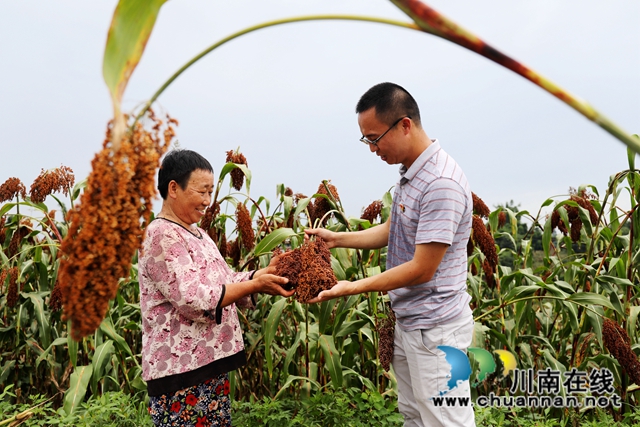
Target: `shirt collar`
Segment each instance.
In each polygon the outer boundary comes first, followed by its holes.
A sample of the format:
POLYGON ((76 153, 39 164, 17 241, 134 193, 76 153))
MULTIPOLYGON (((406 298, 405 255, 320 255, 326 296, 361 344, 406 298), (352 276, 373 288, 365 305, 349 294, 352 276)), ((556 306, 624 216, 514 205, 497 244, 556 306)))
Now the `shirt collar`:
POLYGON ((440 150, 440 146, 437 139, 432 139, 432 144, 421 153, 419 157, 415 160, 408 170, 404 165, 401 165, 399 170, 401 177, 400 183, 403 185, 415 177, 419 170, 421 170, 426 162, 438 151, 440 150))

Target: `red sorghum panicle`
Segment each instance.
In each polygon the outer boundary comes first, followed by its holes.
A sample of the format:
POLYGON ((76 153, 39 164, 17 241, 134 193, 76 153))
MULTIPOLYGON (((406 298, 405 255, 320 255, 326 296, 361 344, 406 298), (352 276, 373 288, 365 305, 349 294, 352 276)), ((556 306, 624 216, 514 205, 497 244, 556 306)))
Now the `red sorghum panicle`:
POLYGON ((476 265, 475 262, 470 264, 470 271, 473 276, 474 276, 478 274, 478 270, 476 265))
POLYGON ((285 189, 284 196, 288 196, 290 197, 294 195, 293 191, 290 187, 286 187, 285 189))
POLYGON ((500 211, 500 212, 498 215, 498 227, 499 229, 505 225, 507 221, 507 216, 506 212, 502 211, 500 211))
POLYGON ((232 266, 238 267, 241 255, 240 247, 238 238, 227 243, 227 255, 232 261, 232 266))
POLYGON ((60 311, 62 308, 62 295, 60 289, 60 285, 59 287, 58 282, 57 280, 52 291, 51 292, 49 301, 49 305, 50 309, 54 312, 60 311))
POLYGON ((76 340, 93 333, 102 321, 108 308, 109 300, 115 297, 120 279, 128 276, 132 257, 141 244, 145 227, 149 222, 152 210, 152 200, 156 197, 155 178, 160 158, 169 146, 167 139, 172 137, 173 130, 162 132, 160 122, 151 112, 148 117, 153 126, 151 133, 139 122, 132 133, 122 139, 119 150, 115 151, 111 143, 111 126, 109 126, 102 150, 94 157, 86 188, 78 204, 69 213, 70 228, 61 246, 62 255, 58 278, 64 309, 64 319, 70 318, 72 326, 72 336, 76 340))
MULTIPOLYGON (((329 202, 330 201, 323 197, 317 197, 314 201, 312 210, 311 207, 311 203, 309 206, 309 212, 312 218, 312 225, 317 218, 319 220, 323 218, 321 225, 326 224, 328 218, 324 216, 331 210, 331 206, 329 202)), ((324 182, 319 185, 317 192, 317 194, 323 194, 333 200, 334 198, 336 202, 340 200, 336 187, 327 181, 326 186, 324 182), (329 191, 326 190, 328 186, 329 191), (329 196, 329 192, 332 194, 329 196), (330 196, 333 195, 333 199, 330 196)))
POLYGON ((384 370, 388 372, 393 358, 394 350, 394 344, 395 318, 394 312, 390 310, 389 312, 389 316, 381 320, 378 320, 376 327, 379 336, 378 349, 378 358, 384 370))
POLYGON ((475 244, 485 256, 491 266, 495 269, 498 264, 498 257, 495 246, 495 241, 487 229, 484 223, 480 217, 476 215, 473 215, 472 224, 472 237, 475 244))
POLYGON ((329 289, 338 282, 331 266, 331 255, 325 242, 320 238, 316 236, 315 240, 310 240, 306 242, 300 247, 281 255, 277 265, 275 274, 289 279, 289 286, 296 288, 295 299, 300 302, 307 302, 315 297, 323 290, 329 289))
POLYGON ((6 300, 8 307, 13 307, 16 305, 18 298, 18 288, 17 284, 18 276, 18 267, 13 267, 9 269, 8 275, 9 277, 9 282, 6 300))
POLYGON ((474 251, 475 247, 475 246, 471 237, 470 237, 467 244, 467 255, 468 257, 472 255, 474 251))
POLYGON ((31 231, 31 227, 32 225, 30 220, 22 220, 19 225, 14 231, 8 247, 7 254, 8 257, 12 257, 18 253, 22 244, 24 239, 28 236, 31 231))
POLYGON ((360 218, 366 220, 373 224, 376 218, 380 216, 383 206, 382 201, 378 200, 373 202, 366 208, 360 218))
POLYGON ((473 212, 477 215, 483 218, 488 218, 490 211, 489 209, 482 199, 472 192, 473 212))
MULTIPOLYGON (((230 172, 232 183, 233 188, 239 191, 241 189, 244 182, 244 172, 239 168, 235 168, 230 172)), ((236 164, 240 164, 248 166, 247 160, 244 155, 236 151, 231 150, 226 152, 227 156, 226 159, 226 163, 231 162, 236 164)))
MULTIPOLYGON (((219 241, 215 241, 218 246, 220 253, 223 258, 226 258, 227 254, 228 245, 227 244, 226 234, 225 233, 223 229, 219 237, 219 241)), ((215 231, 215 228, 210 229, 215 231)))
POLYGON ((584 191, 581 196, 577 194, 571 196, 571 200, 575 201, 579 205, 584 209, 588 211, 589 213, 590 222, 594 225, 598 222, 598 215, 595 209, 588 199, 588 196, 584 195, 584 191))
POLYGON ((491 266, 487 259, 486 258, 483 262, 482 267, 485 274, 486 282, 487 280, 487 285, 491 288, 495 287, 494 267, 491 266))
POLYGON ((66 195, 68 195, 75 182, 75 178, 72 169, 64 166, 47 171, 42 170, 40 175, 35 179, 30 188, 30 196, 32 202, 39 203, 44 202, 47 196, 55 192, 62 192, 66 195))
POLYGON ((237 227, 243 247, 248 251, 251 251, 255 245, 255 235, 252 224, 252 220, 248 210, 242 203, 238 203, 236 209, 236 217, 237 227))
POLYGON ((9 177, 0 187, 0 203, 11 200, 17 195, 20 195, 24 200, 26 197, 26 188, 22 182, 18 178, 14 177, 9 177))
POLYGON ((5 235, 5 230, 4 226, 6 222, 6 217, 4 216, 0 216, 0 246, 2 246, 3 241, 4 243, 5 235))
POLYGON ((631 342, 627 332, 615 322, 610 319, 604 318, 602 334, 605 346, 608 350, 616 359, 629 377, 632 383, 640 384, 640 363, 636 355, 630 346, 631 342))
POLYGON ((220 205, 216 200, 209 206, 208 206, 200 222, 200 226, 203 230, 207 231, 210 229, 218 214, 220 209, 220 205))
POLYGON ((4 292, 4 288, 5 280, 9 272, 9 270, 7 269, 3 269, 1 270, 0 271, 0 294, 4 292))

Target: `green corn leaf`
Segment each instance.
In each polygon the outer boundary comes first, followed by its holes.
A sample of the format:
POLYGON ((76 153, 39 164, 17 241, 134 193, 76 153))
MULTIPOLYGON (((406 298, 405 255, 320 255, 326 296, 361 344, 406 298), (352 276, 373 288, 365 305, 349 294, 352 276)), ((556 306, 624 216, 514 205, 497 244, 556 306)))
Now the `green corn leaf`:
POLYGON ((317 389, 321 388, 320 384, 316 381, 310 378, 301 376, 289 375, 286 380, 284 384, 275 396, 273 400, 277 400, 281 393, 282 393, 296 381, 299 381, 305 383, 309 383, 317 389))
POLYGON ((341 324, 339 328, 334 328, 334 335, 336 338, 348 336, 355 332, 359 331, 364 325, 368 323, 368 319, 361 319, 359 320, 345 322, 341 324))
POLYGON ((90 364, 89 366, 79 366, 75 368, 73 373, 71 374, 69 387, 65 394, 63 408, 66 414, 68 415, 72 414, 84 399, 90 379, 91 379, 93 368, 90 364))
MULTIPOLYGON (((68 352, 71 363, 75 368, 77 365, 78 347, 78 343, 74 338, 73 340, 72 334, 69 333, 67 336, 68 352)), ((71 320, 67 320, 67 330, 71 332, 71 320)))
POLYGON ((320 304, 320 313, 318 321, 319 325, 319 331, 322 335, 327 332, 329 321, 334 308, 336 304, 336 299, 330 299, 332 300, 325 301, 320 304))
POLYGON ((319 340, 320 346, 323 352, 325 360, 325 365, 329 372, 334 389, 340 389, 343 383, 342 368, 340 357, 336 348, 333 336, 327 335, 320 335, 319 340))
POLYGON ((124 117, 121 113, 121 101, 130 77, 139 62, 156 20, 159 10, 166 0, 149 0, 145 1, 131 0, 120 0, 114 13, 107 38, 103 61, 103 76, 111 95, 114 113, 114 131, 113 140, 116 150, 121 138, 124 134, 126 126, 124 117))
POLYGON ((44 348, 48 348, 51 343, 51 332, 49 318, 45 313, 44 306, 44 302, 42 298, 42 293, 29 293, 25 295, 32 301, 34 307, 34 311, 33 315, 37 321, 40 341, 40 345, 44 348))
POLYGON ((113 341, 108 340, 96 348, 93 357, 92 361, 93 373, 91 379, 91 389, 95 395, 98 391, 98 383, 102 378, 105 371, 105 368, 115 351, 113 341))
POLYGON ((615 308, 608 299, 602 295, 589 292, 578 292, 571 295, 566 300, 571 301, 585 305, 598 305, 613 309, 615 308))
POLYGON ((37 368, 43 359, 50 353, 53 348, 53 347, 63 345, 67 343, 67 339, 65 338, 56 338, 51 344, 37 359, 36 362, 36 368, 37 368))
POLYGON ((271 353, 271 346, 277 330, 279 326, 281 316, 287 301, 287 298, 281 298, 275 303, 274 303, 265 322, 263 329, 264 333, 265 349, 265 358, 267 362, 267 367, 269 378, 271 378, 273 374, 273 361, 271 353))
POLYGON ((100 330, 107 336, 114 341, 115 341, 120 351, 126 352, 129 356, 133 356, 133 354, 130 347, 126 341, 122 336, 117 333, 109 317, 106 317, 100 325, 100 330))
POLYGON ((285 240, 290 237, 291 237, 297 234, 290 228, 278 228, 270 233, 261 240, 256 246, 254 250, 254 255, 259 256, 271 252, 274 248, 280 244, 285 240))
POLYGON ((545 223, 542 238, 542 242, 544 254, 545 258, 549 258, 551 242, 552 233, 551 222, 551 218, 549 218, 545 223))

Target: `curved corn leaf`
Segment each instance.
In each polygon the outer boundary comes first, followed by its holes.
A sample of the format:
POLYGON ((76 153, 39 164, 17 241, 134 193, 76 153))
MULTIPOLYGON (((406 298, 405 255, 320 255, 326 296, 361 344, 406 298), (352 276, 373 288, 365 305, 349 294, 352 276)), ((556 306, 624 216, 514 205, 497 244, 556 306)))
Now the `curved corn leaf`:
POLYGON ((290 228, 278 228, 270 233, 261 240, 256 246, 254 250, 254 255, 259 256, 271 252, 274 248, 280 244, 285 240, 290 237, 297 234, 290 228))
POLYGON ((94 395, 97 395, 98 391, 98 382, 102 378, 107 364, 115 352, 113 341, 107 340, 95 349, 92 361, 93 373, 91 379, 91 389, 94 395))
POLYGON ((316 381, 310 378, 301 376, 289 375, 285 383, 278 392, 274 398, 276 401, 280 394, 286 390, 294 381, 300 381, 304 383, 309 383, 319 389, 321 388, 320 384, 316 381))
POLYGON ((577 111, 585 117, 600 126, 635 152, 640 153, 640 139, 627 133, 606 117, 597 111, 585 101, 576 97, 522 63, 506 55, 488 44, 470 32, 466 30, 432 8, 418 0, 390 0, 394 4, 409 16, 424 32, 435 35, 463 47, 484 57, 508 69, 530 81, 554 96, 577 111))
POLYGON ((609 299, 599 294, 587 292, 578 292, 571 295, 566 300, 571 301, 585 305, 598 305, 606 307, 611 309, 615 309, 609 299))
POLYGON ((93 368, 90 364, 89 366, 78 366, 71 375, 69 389, 65 392, 63 409, 67 415, 71 415, 83 400, 85 396, 88 384, 92 375, 93 368))
POLYGON ((287 300, 286 298, 281 298, 275 303, 274 303, 271 309, 264 325, 265 357, 267 363, 268 374, 271 379, 273 372, 273 361, 270 349, 277 330, 279 325, 281 316, 287 300))
POLYGON ((325 365, 329 371, 334 389, 341 389, 343 381, 341 360, 334 342, 333 336, 327 335, 320 335, 319 342, 325 358, 325 365))
POLYGON ((120 0, 114 13, 108 34, 103 61, 103 76, 111 95, 114 113, 114 124, 112 141, 116 150, 126 128, 125 120, 121 112, 121 103, 124 91, 132 74, 140 59, 155 23, 160 8, 167 0, 148 0, 144 1, 132 0, 120 0))

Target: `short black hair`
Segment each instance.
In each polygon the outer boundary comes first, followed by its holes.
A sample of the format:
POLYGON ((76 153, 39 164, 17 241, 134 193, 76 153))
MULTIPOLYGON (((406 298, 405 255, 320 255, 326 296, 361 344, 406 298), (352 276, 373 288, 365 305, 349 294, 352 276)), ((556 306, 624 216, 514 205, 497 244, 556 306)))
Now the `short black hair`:
POLYGON ((162 198, 166 199, 168 192, 168 185, 172 180, 176 181, 183 190, 187 187, 192 172, 196 170, 203 170, 213 172, 213 169, 209 161, 195 151, 184 149, 173 149, 163 158, 158 174, 158 189, 162 198))
POLYGON ((421 126, 421 121, 419 108, 414 98, 402 87, 394 83, 384 82, 371 87, 360 99, 356 107, 356 113, 359 114, 373 108, 375 108, 377 118, 388 125, 390 125, 395 121, 404 116, 409 116, 419 126, 421 126))

